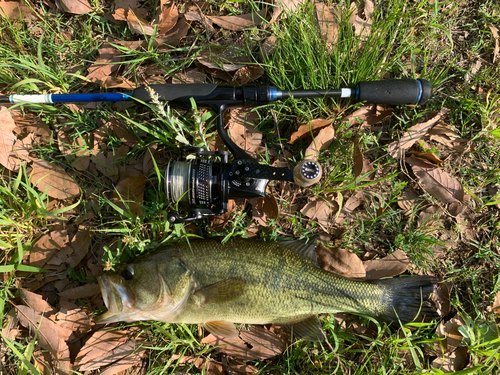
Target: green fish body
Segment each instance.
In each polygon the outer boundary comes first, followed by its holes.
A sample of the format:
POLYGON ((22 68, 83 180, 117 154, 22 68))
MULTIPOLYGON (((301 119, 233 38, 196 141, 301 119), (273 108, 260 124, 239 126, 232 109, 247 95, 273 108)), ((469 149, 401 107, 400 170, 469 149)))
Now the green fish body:
POLYGON ((317 266, 313 242, 297 241, 266 242, 255 240, 234 238, 222 244, 220 239, 210 239, 180 242, 160 248, 102 276, 99 281, 108 312, 98 317, 98 322, 107 323, 119 321, 158 320, 173 323, 192 323, 203 324, 214 334, 233 338, 239 334, 233 323, 261 324, 274 323, 292 327, 297 336, 311 340, 321 340, 322 336, 317 314, 325 313, 346 312, 368 315, 387 321, 400 321, 404 324, 416 318, 420 313, 430 316, 434 315, 431 308, 422 304, 428 294, 432 293, 437 280, 428 276, 403 277, 373 281, 360 281, 347 279, 326 271, 317 266))

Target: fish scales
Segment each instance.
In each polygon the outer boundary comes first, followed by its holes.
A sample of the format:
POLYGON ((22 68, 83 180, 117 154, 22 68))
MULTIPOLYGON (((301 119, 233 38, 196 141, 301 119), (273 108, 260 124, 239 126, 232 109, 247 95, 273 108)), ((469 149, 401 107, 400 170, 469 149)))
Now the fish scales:
POLYGON ((314 244, 307 245, 303 242, 267 242, 245 239, 234 238, 223 244, 219 239, 194 240, 189 243, 180 242, 162 247, 103 277, 100 282, 108 312, 100 319, 105 322, 152 319, 163 320, 172 323, 194 323, 223 322, 257 324, 275 323, 292 324, 322 313, 349 312, 374 316, 386 320, 396 320, 409 321, 417 315, 423 295, 432 291, 435 280, 428 277, 408 277, 370 282, 347 279, 319 268, 309 254, 314 253, 314 244), (409 294, 418 302, 415 309, 407 300, 409 294), (128 280, 124 280, 125 270, 132 270, 133 276, 128 280))

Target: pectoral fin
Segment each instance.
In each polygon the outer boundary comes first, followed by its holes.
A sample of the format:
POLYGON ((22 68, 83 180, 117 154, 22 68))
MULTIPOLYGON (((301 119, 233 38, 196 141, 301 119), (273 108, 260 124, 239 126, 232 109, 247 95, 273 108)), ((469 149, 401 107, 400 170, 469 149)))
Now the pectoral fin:
POLYGON ((227 279, 222 281, 203 287, 195 291, 194 295, 199 298, 199 302, 200 306, 207 304, 214 303, 218 303, 230 301, 235 299, 242 295, 245 289, 246 285, 245 281, 237 279, 227 279))
POLYGON ((223 321, 213 321, 211 322, 207 322, 203 324, 205 328, 213 334, 219 336, 233 339, 234 338, 238 337, 239 333, 234 324, 234 323, 223 321))
POLYGON ((284 328, 290 329, 295 337, 309 341, 314 341, 316 342, 323 341, 325 337, 324 333, 321 328, 321 323, 316 315, 312 315, 305 319, 295 323, 287 324, 283 325, 284 328))

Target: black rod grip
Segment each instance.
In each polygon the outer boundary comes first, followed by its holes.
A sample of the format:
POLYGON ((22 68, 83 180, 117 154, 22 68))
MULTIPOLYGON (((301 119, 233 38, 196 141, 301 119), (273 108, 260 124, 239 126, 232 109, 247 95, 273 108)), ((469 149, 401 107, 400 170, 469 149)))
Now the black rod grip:
POLYGON ((358 83, 355 89, 355 100, 360 101, 365 101, 371 103, 393 105, 411 105, 424 104, 429 98, 431 94, 431 85, 429 81, 422 79, 402 79, 400 80, 389 80, 362 82, 358 83))

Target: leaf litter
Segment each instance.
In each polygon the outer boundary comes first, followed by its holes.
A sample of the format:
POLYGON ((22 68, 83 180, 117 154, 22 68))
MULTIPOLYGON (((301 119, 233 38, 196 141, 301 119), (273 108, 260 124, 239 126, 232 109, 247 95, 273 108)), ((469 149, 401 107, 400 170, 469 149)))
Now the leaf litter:
MULTIPOLYGON (((32 329, 43 326, 44 336, 53 329, 61 338, 72 334, 79 342, 81 347, 75 364, 79 370, 91 368, 109 374, 124 370, 138 364, 144 351, 136 347, 128 329, 117 336, 98 335, 107 332, 95 330, 85 310, 75 302, 80 298, 90 298, 100 293, 97 284, 89 283, 83 286, 67 285, 59 293, 60 301, 57 307, 53 307, 38 294, 25 290, 20 310, 33 320, 40 318, 36 324, 25 317, 21 324, 32 329)), ((446 161, 435 159, 432 154, 422 155, 410 150, 420 139, 428 139, 442 144, 447 147, 456 147, 468 141, 459 139, 458 134, 440 119, 428 132, 417 127, 428 127, 425 121, 408 130, 413 136, 400 139, 398 145, 389 145, 389 151, 409 163, 421 188, 440 201, 451 205, 463 201, 463 189, 445 170, 446 161), (413 159, 423 159, 411 165, 413 159)), ((117 2, 115 18, 128 23, 130 29, 141 37, 147 34, 156 25, 166 39, 169 33, 181 38, 188 22, 203 22, 206 18, 210 23, 229 30, 250 27, 249 16, 234 18, 201 15, 195 20, 194 15, 180 14, 176 6, 161 2, 159 16, 152 20, 136 1, 117 2)), ((71 165, 82 172, 90 168, 96 175, 109 177, 129 200, 142 204, 143 184, 134 189, 134 181, 122 173, 122 166, 102 141, 96 147, 83 138, 71 140, 60 135, 61 153, 71 161, 71 157, 87 159, 84 163, 71 165), (92 149, 92 157, 85 151, 77 151, 80 147, 92 149)), ((406 271, 409 261, 399 249, 386 256, 378 253, 379 259, 362 260, 357 254, 345 249, 319 248, 318 255, 324 267, 338 273, 355 278, 373 278, 393 276, 406 271)), ((62 230, 51 231, 36 242, 29 257, 30 263, 56 268, 62 265, 78 266, 82 261, 86 262, 91 240, 87 230, 78 228, 75 237, 62 230)), ((55 172, 47 186, 38 186, 40 190, 49 192, 49 187, 56 188, 55 192, 51 190, 49 196, 56 200, 73 199, 79 196, 68 178, 67 172, 45 164, 40 168, 38 161, 28 157, 34 133, 29 130, 30 138, 20 138, 14 134, 16 128, 2 127, 1 142, 17 152, 20 162, 33 162, 35 175, 55 172)), ((301 210, 304 215, 326 227, 339 226, 355 215, 357 208, 367 204, 362 191, 353 191, 347 200, 310 201, 306 198, 301 210)), ((235 343, 224 343, 228 350, 245 359, 251 358, 260 359, 269 358, 282 352, 287 347, 275 339, 272 329, 253 327, 248 331, 243 331, 235 343)), ((201 55, 198 63, 212 76, 231 82, 249 82, 259 77, 260 71, 255 70, 241 51, 233 51, 233 57, 230 53, 211 60, 213 56, 201 55)), ((87 78, 108 87, 132 87, 130 82, 119 76, 121 56, 117 49, 109 45, 103 47, 98 59, 89 69, 87 78)), ((315 158, 320 150, 328 149, 335 135, 331 120, 317 119, 296 132, 290 142, 314 139, 305 151, 315 158)), ((262 134, 253 131, 257 118, 247 118, 247 114, 241 112, 233 122, 232 133, 243 148, 258 154, 262 149, 262 134)), ((370 127, 391 116, 394 110, 388 107, 372 105, 363 107, 341 120, 362 128, 370 127)), ((374 11, 372 1, 365 1, 363 10, 352 4, 352 24, 357 34, 363 38, 369 35, 374 11)), ((342 15, 321 3, 316 5, 316 17, 329 26, 320 30, 327 43, 335 43, 337 36, 335 22, 342 15)), ((269 203, 264 199, 253 202, 254 216, 264 227, 268 218, 279 217, 279 206, 272 194, 269 203)), ((68 369, 69 353, 60 341, 46 342, 43 346, 57 349, 55 365, 68 369)), ((353 173, 357 178, 367 170, 371 158, 359 149, 355 156, 353 173)), ((279 1, 273 16, 275 22, 282 15, 274 16, 283 9, 293 10, 301 6, 302 1, 279 1)), ((449 353, 456 356, 434 365, 460 369, 460 358, 456 348, 449 353)), ((230 363, 207 361, 215 373, 229 367, 230 363)), ((0 2, 0 6, 12 5, 19 14, 19 4, 14 2, 0 2)), ((118 137, 129 147, 135 147, 124 138, 129 134, 125 129, 124 136, 118 137)), ((454 335, 442 327, 442 333, 448 341, 454 335)), ((7 159, 6 164, 15 170, 20 166, 7 159)), ((497 297, 492 307, 493 311, 499 310, 497 297)), ((409 195, 412 205, 419 196, 409 195)), ((253 367, 245 363, 243 371, 253 367)), ((273 46, 271 42, 268 54, 272 52, 273 46)), ((121 152, 127 153, 129 149, 123 148, 121 152)), ((447 289, 445 296, 451 292, 447 289)))

